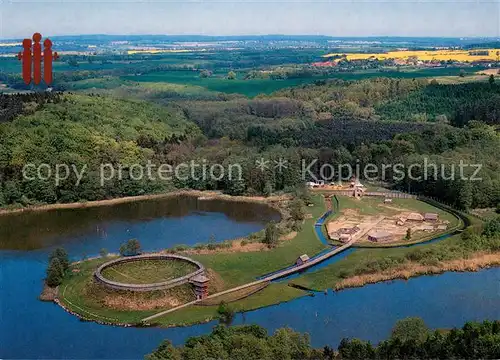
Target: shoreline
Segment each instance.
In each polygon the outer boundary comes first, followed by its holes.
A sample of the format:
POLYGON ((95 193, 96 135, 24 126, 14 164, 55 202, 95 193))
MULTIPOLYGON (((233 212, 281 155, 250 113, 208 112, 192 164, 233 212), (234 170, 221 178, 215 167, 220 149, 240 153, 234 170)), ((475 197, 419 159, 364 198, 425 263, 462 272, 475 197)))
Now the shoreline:
POLYGON ((333 288, 334 291, 340 291, 346 289, 364 287, 362 286, 396 280, 406 280, 417 277, 428 275, 440 275, 447 272, 477 272, 489 268, 500 266, 500 252, 490 253, 480 252, 467 259, 456 259, 443 262, 438 265, 423 265, 416 263, 409 263, 394 269, 372 274, 357 275, 343 280, 337 283, 333 288))
MULTIPOLYGON (((481 253, 481 255, 466 259, 453 260, 443 263, 438 266, 430 266, 418 265, 411 269, 405 268, 401 268, 376 274, 370 274, 357 276, 346 279, 335 285, 332 289, 334 292, 356 288, 360 288, 369 285, 397 280, 408 280, 412 278, 429 275, 434 275, 438 276, 448 272, 476 272, 490 268, 496 267, 500 267, 500 252, 494 253, 481 253)), ((64 304, 58 296, 60 289, 58 289, 56 296, 52 301, 59 306, 65 311, 77 317, 82 321, 94 322, 103 325, 121 327, 145 327, 166 328, 187 327, 205 324, 212 321, 217 320, 215 316, 204 320, 191 323, 183 323, 166 325, 151 323, 152 324, 130 323, 116 322, 105 321, 97 318, 101 316, 91 314, 96 318, 90 318, 74 311, 64 304)), ((275 306, 301 298, 311 296, 311 294, 307 293, 291 299, 270 304, 247 309, 236 312, 243 314, 247 312, 254 311, 271 306, 275 306)), ((323 292, 327 289, 315 290, 317 292, 323 292)), ((208 307, 213 305, 203 305, 208 307)))
POLYGON ((38 205, 12 209, 0 209, 0 216, 5 215, 10 215, 28 212, 42 212, 55 210, 74 209, 89 208, 107 206, 111 206, 125 203, 168 198, 182 196, 191 196, 200 198, 200 200, 209 200, 213 199, 220 200, 240 202, 248 202, 269 204, 277 201, 284 200, 286 196, 272 196, 268 197, 258 196, 233 196, 221 193, 220 191, 206 190, 202 191, 198 190, 181 190, 171 192, 158 194, 154 194, 133 196, 102 200, 67 203, 62 203, 38 205))

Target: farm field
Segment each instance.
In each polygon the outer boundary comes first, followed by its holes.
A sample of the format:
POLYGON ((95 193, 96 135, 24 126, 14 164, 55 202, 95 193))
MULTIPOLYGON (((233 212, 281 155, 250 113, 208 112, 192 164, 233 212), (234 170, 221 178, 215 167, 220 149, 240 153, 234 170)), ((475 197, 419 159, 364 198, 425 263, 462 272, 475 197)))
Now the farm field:
POLYGON ((243 80, 244 73, 237 73, 238 78, 233 80, 229 80, 224 76, 227 74, 216 74, 209 78, 200 78, 198 71, 167 71, 135 76, 125 76, 121 79, 143 83, 167 83, 201 87, 210 91, 226 93, 230 94, 235 93, 244 95, 249 97, 253 97, 259 94, 269 94, 284 88, 310 83, 323 78, 319 77, 281 80, 263 79, 253 79, 243 80))
MULTIPOLYGON (((295 53, 291 52, 268 52, 264 58, 258 57, 252 52, 223 52, 219 51, 209 52, 170 52, 153 55, 136 53, 116 58, 103 58, 88 56, 76 57, 77 65, 71 67, 64 55, 54 63, 55 85, 61 85, 64 89, 74 91, 80 90, 88 92, 106 92, 121 97, 137 97, 147 99, 159 98, 198 99, 213 99, 218 93, 243 95, 251 98, 261 94, 270 94, 285 88, 304 85, 329 79, 337 79, 350 81, 380 77, 404 78, 441 77, 451 77, 442 82, 483 80, 479 74, 477 79, 468 76, 455 80, 462 72, 467 75, 484 70, 480 67, 473 67, 464 69, 443 67, 431 69, 385 67, 377 69, 340 72, 328 72, 300 77, 292 77, 283 79, 261 78, 244 79, 250 69, 265 70, 273 70, 277 66, 290 66, 307 67, 322 55, 319 51, 312 50, 295 53), (200 77, 201 69, 216 69, 210 77, 200 77), (226 78, 229 71, 236 72, 236 79, 230 80, 226 78), (183 70, 164 70, 165 66, 178 68, 183 70), (70 80, 72 73, 78 74, 74 80, 70 80)), ((13 56, 0 58, 1 73, 12 74, 20 74, 20 62, 13 56)))
POLYGON ((398 51, 391 51, 384 53, 349 53, 345 54, 335 53, 324 55, 325 58, 346 55, 347 60, 364 60, 372 58, 376 58, 380 60, 393 59, 407 59, 411 57, 415 57, 419 60, 424 61, 432 61, 430 60, 445 61, 450 60, 467 62, 488 60, 493 61, 498 61, 500 54, 500 49, 476 49, 472 50, 432 50, 408 51, 404 50, 398 51), (487 50, 488 54, 479 54, 482 52, 486 52, 487 50))
MULTIPOLYGON (((167 71, 135 76, 123 76, 122 79, 140 83, 168 84, 166 83, 188 86, 194 86, 206 89, 206 90, 231 94, 236 93, 251 97, 261 94, 270 94, 281 89, 301 85, 309 84, 317 81, 330 79, 353 80, 357 80, 381 77, 402 78, 419 78, 443 76, 457 76, 461 73, 461 69, 457 68, 440 68, 436 69, 414 69, 406 71, 400 71, 394 70, 382 71, 378 70, 335 73, 329 75, 303 78, 296 78, 280 80, 266 79, 255 79, 243 80, 244 73, 237 71, 237 79, 231 80, 226 79, 224 74, 215 74, 210 78, 200 78, 198 72, 192 71, 167 71)), ((466 74, 471 74, 483 68, 477 67, 465 69, 466 74)))

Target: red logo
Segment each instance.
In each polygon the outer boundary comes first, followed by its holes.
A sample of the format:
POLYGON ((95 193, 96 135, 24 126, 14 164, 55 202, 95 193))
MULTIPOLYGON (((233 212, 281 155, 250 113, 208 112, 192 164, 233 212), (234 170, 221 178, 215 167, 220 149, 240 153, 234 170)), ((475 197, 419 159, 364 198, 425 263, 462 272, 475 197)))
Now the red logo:
POLYGON ((26 85, 30 84, 32 80, 36 85, 40 84, 42 77, 42 73, 41 68, 43 59, 43 70, 44 82, 48 85, 52 83, 52 62, 59 58, 57 52, 52 53, 52 43, 50 39, 45 39, 43 43, 44 46, 43 55, 40 42, 43 36, 39 33, 35 33, 32 38, 34 43, 32 47, 32 39, 24 39, 22 43, 24 50, 18 54, 18 59, 22 61, 22 76, 26 85), (32 67, 33 69, 33 76, 32 73, 32 67))

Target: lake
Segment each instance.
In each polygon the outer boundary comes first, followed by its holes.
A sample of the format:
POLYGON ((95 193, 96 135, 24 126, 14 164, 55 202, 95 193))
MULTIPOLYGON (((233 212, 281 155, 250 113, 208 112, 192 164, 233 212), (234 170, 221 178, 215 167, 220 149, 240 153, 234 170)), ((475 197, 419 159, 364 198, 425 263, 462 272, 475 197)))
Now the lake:
MULTIPOLYGON (((54 304, 40 302, 37 298, 41 290, 49 253, 56 246, 63 244, 73 259, 97 254, 102 247, 115 253, 122 242, 134 237, 139 239, 145 250, 153 250, 181 244, 193 245, 207 240, 213 234, 218 241, 239 237, 262 229, 267 221, 278 218, 279 214, 264 205, 218 201, 200 201, 193 197, 120 204, 114 206, 0 216, 0 280, 2 291, 0 311, 0 358, 136 359, 153 350, 164 338, 168 338, 175 344, 181 344, 187 337, 208 333, 217 322, 181 328, 122 328, 81 321, 54 304)), ((299 331, 309 332, 314 346, 337 345, 342 337, 358 337, 376 342, 387 336, 396 320, 409 316, 420 316, 432 327, 445 327, 460 326, 467 320, 500 319, 500 269, 494 268, 475 273, 448 273, 438 276, 426 276, 404 281, 396 281, 372 285, 366 287, 304 297, 285 303, 237 315, 234 323, 257 323, 272 331, 278 327, 289 326, 299 331)))

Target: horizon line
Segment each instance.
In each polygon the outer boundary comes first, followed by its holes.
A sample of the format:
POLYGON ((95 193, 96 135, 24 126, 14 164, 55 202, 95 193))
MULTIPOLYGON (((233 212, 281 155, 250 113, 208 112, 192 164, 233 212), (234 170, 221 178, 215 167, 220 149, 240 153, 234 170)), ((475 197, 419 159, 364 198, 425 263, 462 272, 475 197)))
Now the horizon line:
MULTIPOLYGON (((245 37, 271 37, 275 36, 288 37, 320 37, 336 39, 358 39, 381 38, 419 39, 454 39, 458 40, 471 39, 487 39, 500 40, 500 36, 477 35, 467 36, 441 36, 437 35, 429 36, 421 36, 415 35, 411 36, 405 35, 344 35, 344 36, 320 34, 282 34, 278 33, 274 34, 236 34, 226 35, 220 34, 216 35, 198 34, 194 33, 190 34, 167 34, 151 33, 131 34, 115 33, 117 34, 95 33, 85 33, 81 34, 68 34, 48 35, 54 38, 61 37, 74 37, 97 36, 105 36, 110 37, 114 36, 133 37, 149 36, 168 37, 208 37, 217 38, 228 37, 232 38, 245 37)), ((12 38, 0 38, 0 41, 15 40, 21 40, 25 38, 10 37, 12 38)))

